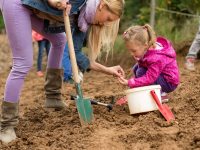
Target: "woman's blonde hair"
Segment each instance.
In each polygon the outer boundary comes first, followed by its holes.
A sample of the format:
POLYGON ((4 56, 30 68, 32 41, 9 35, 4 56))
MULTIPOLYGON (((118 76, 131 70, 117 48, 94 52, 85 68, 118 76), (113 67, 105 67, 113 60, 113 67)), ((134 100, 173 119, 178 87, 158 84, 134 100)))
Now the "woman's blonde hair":
POLYGON ((123 39, 126 41, 133 41, 135 40, 141 42, 141 44, 145 44, 147 43, 149 47, 154 45, 156 41, 156 36, 154 31, 150 25, 146 24, 143 26, 134 26, 130 27, 125 31, 123 35, 123 39))
MULTIPOLYGON (((100 53, 101 49, 107 52, 107 56, 108 54, 108 52, 113 48, 114 42, 117 36, 119 27, 119 23, 120 19, 117 20, 112 22, 106 25, 100 26, 96 25, 92 25, 90 28, 88 40, 88 46, 90 50, 89 55, 90 60, 92 61, 96 60, 97 57, 100 53)), ((124 7, 124 0, 102 0, 106 5, 109 11, 110 11, 114 14, 120 17, 122 16, 124 7)))

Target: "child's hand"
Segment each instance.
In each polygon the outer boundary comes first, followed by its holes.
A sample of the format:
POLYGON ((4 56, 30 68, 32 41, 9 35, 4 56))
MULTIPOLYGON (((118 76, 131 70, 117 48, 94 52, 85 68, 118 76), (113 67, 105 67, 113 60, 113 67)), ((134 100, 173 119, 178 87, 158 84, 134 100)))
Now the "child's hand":
POLYGON ((128 80, 123 77, 119 77, 118 80, 121 84, 126 85, 128 85, 128 80))

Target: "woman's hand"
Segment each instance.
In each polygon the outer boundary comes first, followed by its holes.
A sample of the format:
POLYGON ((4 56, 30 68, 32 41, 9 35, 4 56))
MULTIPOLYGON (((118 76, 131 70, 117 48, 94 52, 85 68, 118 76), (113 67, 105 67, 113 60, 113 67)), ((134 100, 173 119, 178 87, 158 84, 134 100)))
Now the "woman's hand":
POLYGON ((125 75, 124 70, 121 68, 122 67, 118 65, 118 66, 109 67, 108 70, 109 74, 110 74, 117 77, 124 77, 125 75))
POLYGON ((128 80, 122 77, 118 77, 118 81, 122 84, 124 85, 128 85, 128 80))
POLYGON ((66 9, 66 13, 67 11, 68 15, 71 9, 71 4, 67 3, 70 1, 68 0, 48 0, 49 5, 60 10, 62 10, 66 9))
POLYGON ((110 75, 112 75, 116 77, 124 77, 125 75, 124 70, 118 65, 119 66, 107 67, 106 66, 99 64, 101 63, 97 63, 96 61, 90 61, 90 69, 104 73, 110 75))

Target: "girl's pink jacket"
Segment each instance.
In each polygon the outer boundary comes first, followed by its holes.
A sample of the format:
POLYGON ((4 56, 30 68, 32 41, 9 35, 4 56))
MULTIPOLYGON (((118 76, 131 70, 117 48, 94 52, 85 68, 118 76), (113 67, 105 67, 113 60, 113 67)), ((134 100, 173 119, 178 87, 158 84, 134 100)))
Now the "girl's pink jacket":
POLYGON ((32 31, 32 35, 33 41, 40 41, 44 39, 44 37, 38 33, 33 30, 32 31))
POLYGON ((134 77, 128 80, 128 86, 131 88, 143 86, 147 86, 153 84, 156 80, 160 74, 162 74, 167 82, 171 83, 173 85, 178 85, 180 81, 179 80, 179 72, 177 63, 176 59, 176 55, 175 51, 170 42, 166 39, 162 37, 158 37, 157 40, 158 43, 162 44, 163 48, 162 50, 149 49, 142 58, 138 61, 139 67, 143 67, 147 68, 147 71, 145 75, 141 77, 137 78, 134 78, 134 77))

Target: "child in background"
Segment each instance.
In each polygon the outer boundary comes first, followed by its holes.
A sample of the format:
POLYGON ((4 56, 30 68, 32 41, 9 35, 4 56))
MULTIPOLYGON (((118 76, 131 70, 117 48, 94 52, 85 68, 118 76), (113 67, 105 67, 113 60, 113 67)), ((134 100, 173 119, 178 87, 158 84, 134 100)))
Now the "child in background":
POLYGON ((137 64, 133 67, 133 71, 135 76, 129 79, 128 80, 122 77, 118 78, 119 82, 124 85, 126 85, 132 88, 151 85, 156 84, 161 86, 161 90, 162 102, 168 101, 167 93, 174 91, 177 87, 179 83, 179 73, 177 64, 176 59, 176 54, 171 44, 167 39, 160 37, 156 38, 155 31, 154 33, 153 29, 147 24, 143 26, 133 26, 129 28, 124 32, 123 37, 126 47, 135 60, 137 60, 137 64))
POLYGON ((36 41, 38 44, 38 51, 37 66, 37 74, 40 78, 41 77, 43 76, 42 67, 42 60, 44 48, 46 50, 46 54, 48 58, 48 54, 50 49, 50 42, 41 35, 33 30, 32 31, 32 37, 34 42, 36 41))
POLYGON ((196 34, 195 38, 192 43, 192 44, 189 49, 188 53, 186 57, 185 68, 188 70, 193 71, 197 70, 195 68, 195 62, 197 58, 197 56, 200 50, 200 26, 199 24, 199 29, 197 33, 196 34))

